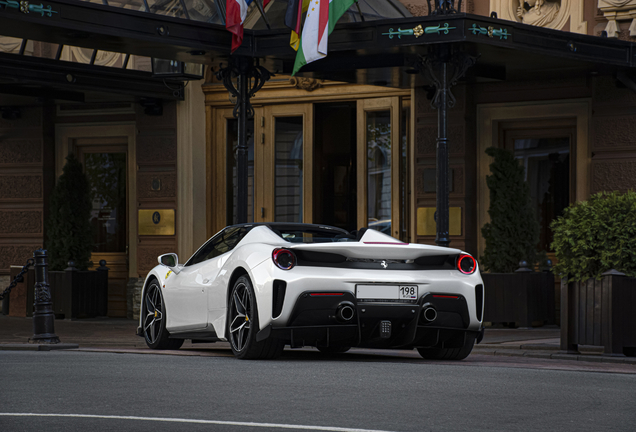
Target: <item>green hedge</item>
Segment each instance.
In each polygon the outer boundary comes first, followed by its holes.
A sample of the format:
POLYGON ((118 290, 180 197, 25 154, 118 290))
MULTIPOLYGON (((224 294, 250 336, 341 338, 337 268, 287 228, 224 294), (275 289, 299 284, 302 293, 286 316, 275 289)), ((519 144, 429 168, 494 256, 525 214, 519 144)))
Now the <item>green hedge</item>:
POLYGON ((552 247, 555 251, 558 262, 553 269, 556 274, 567 275, 571 281, 587 280, 591 278, 600 279, 603 272, 614 269, 632 277, 636 277, 636 193, 632 191, 623 194, 616 192, 602 192, 592 196, 589 200, 573 204, 565 210, 564 215, 556 219, 551 225, 554 235, 552 247))
POLYGON ((64 270, 72 259, 75 263, 75 267, 81 270, 86 270, 91 264, 90 260, 94 244, 90 222, 92 204, 90 196, 90 186, 81 164, 74 155, 70 154, 63 169, 63 173, 57 181, 52 193, 50 203, 50 215, 47 221, 47 247, 49 255, 49 270, 64 270))
POLYGON ((482 234, 485 240, 484 254, 480 259, 480 265, 484 270, 496 273, 511 273, 518 269, 520 260, 526 260, 531 266, 540 261, 543 254, 537 254, 537 246, 539 242, 539 222, 532 204, 529 186, 525 181, 524 168, 510 151, 501 148, 489 147, 485 153, 494 158, 493 162, 490 166, 491 175, 486 177, 488 187, 490 191, 490 206, 488 212, 491 220, 482 227, 482 234))

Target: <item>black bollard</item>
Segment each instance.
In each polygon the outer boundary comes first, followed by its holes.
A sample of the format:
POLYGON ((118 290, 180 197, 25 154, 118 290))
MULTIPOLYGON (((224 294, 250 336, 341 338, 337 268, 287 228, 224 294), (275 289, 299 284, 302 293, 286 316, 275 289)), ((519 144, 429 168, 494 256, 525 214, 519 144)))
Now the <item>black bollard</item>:
POLYGON ((35 266, 35 283, 33 323, 33 337, 29 339, 29 343, 44 344, 55 344, 61 343, 54 330, 54 323, 55 317, 53 312, 51 295, 48 281, 47 256, 47 250, 39 249, 34 252, 35 266))

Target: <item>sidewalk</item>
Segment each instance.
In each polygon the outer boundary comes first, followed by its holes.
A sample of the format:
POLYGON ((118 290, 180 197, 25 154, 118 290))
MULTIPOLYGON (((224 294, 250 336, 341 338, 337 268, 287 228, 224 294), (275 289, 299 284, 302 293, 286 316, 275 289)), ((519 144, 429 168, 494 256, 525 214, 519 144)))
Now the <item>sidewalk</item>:
MULTIPOLYGON (((603 356, 601 347, 579 347, 583 352, 579 354, 568 354, 560 351, 560 329, 554 325, 530 329, 486 328, 484 340, 475 347, 472 353, 486 355, 537 358, 544 359, 627 364, 636 365, 636 357, 622 357, 603 356)), ((143 338, 136 336, 137 321, 123 319, 103 318, 77 320, 55 320, 55 332, 65 347, 91 351, 95 350, 121 352, 157 353, 148 349, 143 338)), ((26 343, 32 335, 32 320, 28 318, 11 317, 0 315, 0 350, 38 350, 38 346, 26 343)), ((184 354, 190 350, 211 347, 218 354, 231 355, 228 343, 219 342, 212 345, 193 344, 187 340, 180 351, 184 354)))

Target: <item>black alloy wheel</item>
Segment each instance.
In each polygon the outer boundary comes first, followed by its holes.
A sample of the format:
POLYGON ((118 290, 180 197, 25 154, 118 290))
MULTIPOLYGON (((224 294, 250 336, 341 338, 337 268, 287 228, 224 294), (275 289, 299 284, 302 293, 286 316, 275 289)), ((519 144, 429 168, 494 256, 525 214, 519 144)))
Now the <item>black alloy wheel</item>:
POLYGON ((279 357, 282 353, 284 346, 284 342, 270 337, 260 342, 256 342, 256 335, 259 329, 257 308, 254 291, 250 279, 246 276, 241 276, 236 282, 230 293, 227 321, 227 328, 228 338, 233 354, 240 359, 271 359, 279 357))
POLYGON ((160 287, 156 280, 153 280, 144 293, 144 299, 142 303, 143 324, 143 332, 146 343, 150 349, 170 349, 175 350, 180 348, 185 340, 181 339, 170 339, 168 331, 166 329, 166 319, 165 306, 160 287))

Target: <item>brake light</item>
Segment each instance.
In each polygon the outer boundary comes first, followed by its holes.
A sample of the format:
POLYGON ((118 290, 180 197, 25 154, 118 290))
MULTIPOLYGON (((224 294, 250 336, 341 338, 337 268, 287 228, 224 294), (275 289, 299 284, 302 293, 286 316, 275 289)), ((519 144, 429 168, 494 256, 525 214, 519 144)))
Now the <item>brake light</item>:
POLYGON ((293 268, 296 264, 296 258, 292 251, 286 249, 278 248, 273 250, 272 255, 272 259, 276 266, 283 270, 289 270, 293 268))
POLYGON ((461 273, 469 275, 474 273, 477 267, 476 260, 470 255, 466 254, 462 254, 457 258, 456 265, 457 268, 461 273))

